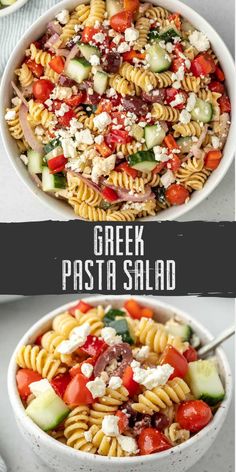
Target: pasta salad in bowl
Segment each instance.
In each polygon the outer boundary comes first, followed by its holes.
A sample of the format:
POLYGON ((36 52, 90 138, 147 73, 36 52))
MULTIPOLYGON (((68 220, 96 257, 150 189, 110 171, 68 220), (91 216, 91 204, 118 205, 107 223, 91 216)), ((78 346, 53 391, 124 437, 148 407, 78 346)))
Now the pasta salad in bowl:
POLYGON ((65 463, 65 470, 69 471, 72 464, 81 463, 90 470, 105 470, 107 458, 114 461, 114 467, 122 464, 126 470, 159 470, 175 465, 176 470, 186 470, 201 457, 213 441, 225 417, 231 394, 231 384, 229 367, 220 349, 214 358, 199 359, 197 350, 210 336, 187 316, 164 304, 151 298, 105 297, 99 296, 66 305, 47 315, 30 330, 19 344, 12 358, 9 373, 9 387, 10 399, 22 431, 33 447, 56 471, 65 463))
MULTIPOLYGON (((170 1, 163 4, 141 3, 137 0, 91 0, 90 4, 73 2, 73 8, 56 10, 54 17, 36 34, 28 36, 22 60, 14 71, 11 88, 13 96, 11 106, 7 106, 4 112, 8 132, 17 143, 19 163, 26 166, 28 175, 42 192, 60 201, 64 209, 72 209, 75 217, 93 221, 130 221, 145 217, 162 219, 162 212, 171 218, 193 206, 205 196, 201 194, 206 186, 210 190, 209 180, 213 186, 226 169, 225 146, 230 129, 231 105, 227 65, 231 68, 231 59, 227 51, 225 64, 206 33, 175 10, 179 5, 170 1)), ((70 7, 72 3, 64 1, 61 5, 70 7)), ((192 11, 183 5, 180 10, 192 11)))

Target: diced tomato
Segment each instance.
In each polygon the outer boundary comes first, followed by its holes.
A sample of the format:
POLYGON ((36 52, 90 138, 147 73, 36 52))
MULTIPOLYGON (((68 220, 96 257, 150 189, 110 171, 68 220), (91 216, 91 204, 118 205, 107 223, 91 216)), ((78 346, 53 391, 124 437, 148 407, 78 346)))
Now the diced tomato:
POLYGON ((173 60, 171 64, 171 71, 175 73, 183 66, 184 67, 184 71, 186 71, 186 69, 185 60, 183 58, 179 57, 178 57, 174 59, 173 60))
POLYGON ((70 110, 63 115, 64 116, 57 116, 58 122, 62 127, 68 127, 72 118, 76 118, 76 116, 73 110, 70 110))
POLYGON ((61 374, 53 378, 50 383, 51 383, 51 385, 54 389, 57 395, 59 395, 62 399, 63 397, 67 387, 71 380, 71 377, 69 373, 68 372, 64 374, 61 374))
POLYGON ((223 82, 225 80, 225 76, 223 70, 218 66, 216 66, 215 74, 217 78, 220 82, 223 82))
POLYGON ((122 144, 126 144, 132 141, 132 137, 129 135, 128 131, 119 129, 120 130, 112 129, 111 130, 108 136, 111 143, 122 144))
POLYGON ((67 162, 67 158, 64 157, 64 155, 60 155, 56 157, 49 160, 48 161, 48 168, 50 169, 50 173, 53 174, 63 171, 65 169, 65 165, 67 162))
POLYGON ((40 79, 34 82, 33 83, 33 94, 36 100, 42 102, 46 101, 49 97, 51 93, 54 88, 54 85, 50 80, 46 79, 40 79))
POLYGON ((86 313, 93 308, 93 306, 87 303, 82 300, 80 300, 76 305, 69 309, 69 313, 73 316, 75 316, 76 312, 76 311, 80 311, 82 313, 86 313))
POLYGON ((152 428, 144 428, 138 438, 138 445, 140 452, 141 455, 148 455, 150 454, 164 451, 172 447, 171 443, 170 442, 166 436, 161 432, 156 429, 152 428))
POLYGON ((75 107, 82 103, 85 103, 86 97, 86 92, 84 91, 82 91, 75 95, 70 98, 66 99, 64 99, 64 101, 68 106, 75 107))
POLYGON ((159 361, 160 365, 166 364, 170 364, 174 369, 174 371, 169 378, 170 380, 176 377, 184 378, 187 373, 188 369, 188 363, 185 357, 176 349, 172 346, 171 345, 167 345, 159 361))
POLYGON ((124 32, 127 28, 131 27, 132 23, 132 12, 128 11, 123 11, 113 15, 110 19, 110 26, 116 31, 120 33, 124 32))
POLYGON ((186 359, 189 364, 189 362, 193 362, 197 361, 198 357, 197 351, 191 346, 190 345, 188 349, 184 351, 183 355, 186 359))
POLYGON ((186 199, 189 198, 189 191, 183 186, 179 184, 173 184, 169 186, 165 194, 167 199, 171 205, 180 205, 184 203, 185 203, 186 199))
POLYGON ((219 102, 221 113, 229 113, 231 110, 231 105, 230 100, 228 96, 225 95, 219 98, 219 102))
POLYGON ((42 334, 38 336, 34 342, 35 345, 41 346, 41 342, 42 340, 43 334, 42 334))
POLYGON ((177 42, 178 43, 174 44, 174 53, 177 57, 178 55, 180 58, 183 53, 183 47, 181 43, 177 42))
POLYGON ((103 198, 109 202, 114 202, 118 200, 118 196, 116 192, 112 188, 108 187, 104 187, 103 191, 102 189, 102 194, 103 198))
POLYGON ((141 309, 141 316, 144 317, 149 318, 153 318, 154 314, 153 310, 149 309, 151 308, 145 307, 141 309))
POLYGON ((168 19, 171 23, 172 21, 174 22, 177 29, 180 30, 181 28, 181 21, 180 14, 176 13, 171 14, 168 18, 168 19))
POLYGON ((64 402, 72 407, 75 406, 83 405, 87 405, 93 403, 94 401, 93 397, 91 393, 87 388, 86 386, 89 380, 83 375, 79 373, 72 378, 65 391, 63 398, 64 402))
POLYGON ((216 68, 216 67, 215 63, 213 59, 210 55, 206 53, 202 53, 192 60, 191 65, 191 71, 195 77, 205 76, 209 74, 213 74, 215 72, 216 68))
POLYGON ((138 175, 138 171, 129 166, 130 165, 126 162, 119 164, 115 169, 116 173, 117 172, 123 171, 133 178, 136 178, 138 175))
POLYGON ((222 152, 217 150, 211 150, 206 154, 205 161, 205 165, 207 169, 215 170, 218 166, 220 163, 222 156, 222 152))
POLYGON ((28 67, 34 75, 38 78, 39 78, 43 75, 44 71, 44 69, 42 65, 35 62, 35 60, 29 59, 26 62, 26 63, 28 67))
POLYGON ((104 140, 101 144, 97 144, 97 142, 95 145, 96 149, 99 153, 101 156, 105 157, 105 158, 110 156, 112 154, 112 150, 110 148, 106 143, 104 140))
POLYGON ((86 43, 87 43, 93 40, 93 36, 100 31, 98 28, 96 28, 89 26, 85 26, 82 33, 81 42, 86 43))
POLYGON ((167 168, 174 172, 175 172, 180 168, 181 164, 181 160, 177 154, 173 154, 173 156, 167 163, 167 168))
POLYGON ((154 175, 155 175, 161 172, 166 165, 166 163, 165 162, 161 162, 158 164, 157 165, 152 172, 153 174, 154 175))
POLYGON ((40 381, 43 377, 37 372, 32 371, 34 370, 22 368, 24 369, 20 369, 17 371, 16 378, 17 386, 19 394, 22 399, 22 400, 26 401, 31 392, 29 388, 29 385, 34 382, 40 381))
POLYGON ((164 139, 164 142, 169 151, 179 150, 179 147, 175 139, 172 134, 168 134, 164 139))
POLYGON ((123 54, 123 60, 127 62, 133 62, 133 59, 136 58, 141 60, 145 59, 145 53, 141 53, 137 51, 133 50, 129 51, 128 51, 124 53, 123 54))
POLYGON ((131 397, 132 397, 140 391, 140 386, 133 378, 133 371, 131 367, 132 366, 127 366, 124 371, 122 378, 122 382, 124 387, 128 390, 130 398, 131 397))
MULTIPOLYGON (((81 368, 84 363, 92 365, 94 367, 95 364, 97 360, 97 359, 96 355, 95 357, 90 357, 85 360, 82 362, 75 365, 71 368, 70 367, 69 373, 71 378, 75 377, 78 374, 82 374, 81 368)), ((94 376, 93 377, 93 373, 89 379, 90 380, 92 380, 94 376)))
POLYGON ((85 344, 80 348, 81 350, 82 351, 87 354, 91 357, 97 357, 108 347, 106 343, 101 339, 100 339, 97 337, 92 335, 88 335, 85 344))
POLYGON ((190 400, 192 401, 187 401, 180 404, 177 410, 176 417, 176 421, 180 424, 181 428, 186 429, 193 433, 197 432, 204 428, 211 420, 213 416, 211 409, 204 401, 200 400, 190 400))
POLYGON ((55 71, 56 73, 61 74, 63 72, 65 63, 64 58, 63 60, 62 56, 54 56, 51 61, 50 61, 48 65, 49 65, 51 69, 55 71))
POLYGON ((124 10, 133 13, 138 11, 139 10, 140 2, 139 0, 124 0, 124 10))
POLYGON ((173 107, 180 110, 184 108, 188 98, 188 94, 183 90, 178 90, 174 88, 168 88, 164 91, 166 92, 166 97, 165 97, 167 104, 169 104, 173 107), (171 103, 175 100, 176 96, 176 95, 180 95, 182 100, 180 104, 174 105, 171 103))
POLYGON ((122 434, 126 431, 129 425, 129 420, 127 415, 123 412, 119 410, 116 412, 116 416, 120 417, 119 418, 118 425, 119 429, 119 433, 122 434))
POLYGON ((223 95, 225 91, 225 89, 223 84, 217 81, 212 81, 208 86, 211 91, 214 92, 219 93, 223 95))
POLYGON ((97 108, 96 110, 96 114, 101 114, 99 113, 105 112, 110 113, 112 109, 112 102, 110 100, 106 99, 102 99, 99 103, 97 108))

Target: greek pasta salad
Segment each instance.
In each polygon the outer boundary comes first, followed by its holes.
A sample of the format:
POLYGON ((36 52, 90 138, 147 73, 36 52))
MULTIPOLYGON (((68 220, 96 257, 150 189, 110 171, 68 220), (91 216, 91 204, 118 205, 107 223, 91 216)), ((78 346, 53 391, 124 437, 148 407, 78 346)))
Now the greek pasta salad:
POLYGON ((180 205, 188 202, 193 192, 202 189, 211 173, 217 168, 221 160, 230 125, 230 102, 225 85, 225 75, 206 35, 197 29, 184 18, 159 6, 132 0, 91 0, 90 4, 79 4, 72 13, 63 9, 46 27, 45 34, 30 44, 22 63, 15 71, 16 79, 12 84, 14 95, 11 108, 7 108, 5 117, 11 134, 18 145, 20 157, 38 186, 45 192, 64 201, 71 206, 78 217, 94 221, 131 221, 141 217, 151 216, 173 205, 180 205))
POLYGON ((76 450, 104 456, 121 457, 144 455, 161 452, 185 442, 209 423, 224 397, 225 393, 218 371, 216 362, 213 358, 205 360, 198 359, 197 348, 201 342, 190 326, 173 317, 164 324, 158 321, 158 314, 148 307, 141 305, 134 299, 128 299, 121 308, 100 305, 93 306, 82 300, 77 303, 69 310, 58 315, 53 319, 50 329, 38 336, 32 344, 21 346, 17 353, 16 360, 18 367, 16 375, 17 387, 27 415, 44 431, 56 440, 76 450))

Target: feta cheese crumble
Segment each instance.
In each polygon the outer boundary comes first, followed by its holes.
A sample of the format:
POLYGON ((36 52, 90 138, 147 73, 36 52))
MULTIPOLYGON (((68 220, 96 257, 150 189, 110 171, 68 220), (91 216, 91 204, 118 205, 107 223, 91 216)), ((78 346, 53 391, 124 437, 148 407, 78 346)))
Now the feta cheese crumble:
POLYGON ((155 159, 156 161, 161 162, 165 162, 169 160, 170 158, 167 148, 159 146, 154 146, 153 151, 154 151, 155 159))
POLYGON ((133 371, 133 379, 138 383, 144 386, 150 390, 161 385, 165 385, 168 380, 170 376, 174 371, 174 368, 168 364, 160 365, 154 368, 144 369, 140 367, 140 363, 134 360, 131 364, 133 371))
POLYGON ((69 20, 70 17, 69 12, 68 10, 64 9, 62 10, 56 15, 56 19, 63 25, 67 24, 69 20))
POLYGON ((27 166, 29 161, 28 157, 26 155, 22 154, 21 153, 20 158, 25 165, 27 166))
POLYGON ((62 354, 72 354, 75 350, 84 345, 86 341, 91 329, 89 323, 87 322, 80 326, 73 329, 71 333, 70 332, 69 340, 62 341, 57 348, 57 351, 62 354))
POLYGON ((122 54, 122 53, 130 51, 130 46, 127 42, 123 42, 118 46, 117 51, 117 52, 122 54))
POLYGON ((103 131, 111 122, 111 118, 109 114, 106 112, 102 112, 94 117, 93 122, 95 127, 97 127, 99 131, 103 131))
POLYGON ((188 124, 191 120, 191 114, 186 110, 188 109, 183 109, 180 114, 179 119, 182 124, 188 124))
POLYGON ((84 434, 84 436, 87 442, 91 442, 93 438, 92 437, 91 431, 85 431, 84 434))
POLYGON ((102 397, 105 395, 106 388, 106 384, 105 383, 101 378, 97 377, 96 379, 87 383, 86 386, 91 393, 93 397, 93 398, 102 397))
POLYGON ((96 55, 94 54, 93 56, 92 54, 89 60, 89 61, 92 66, 96 66, 100 64, 100 58, 96 55))
POLYGON ((110 389, 111 387, 111 389, 116 390, 122 386, 122 379, 120 377, 116 376, 112 376, 110 379, 108 387, 109 386, 110 389))
POLYGON ((81 371, 84 376, 88 378, 90 378, 93 372, 93 366, 91 364, 87 363, 83 363, 81 366, 81 371))
POLYGON ((134 438, 127 436, 119 435, 117 438, 118 442, 120 445, 123 451, 124 451, 131 454, 137 454, 138 452, 138 448, 136 440, 134 438))
POLYGON ((164 187, 164 188, 168 188, 175 180, 175 177, 172 171, 168 169, 165 174, 162 175, 160 179, 164 187))
POLYGON ((114 328, 110 327, 106 327, 101 330, 101 336, 104 341, 110 346, 115 345, 113 344, 118 344, 122 342, 122 337, 118 335, 116 335, 116 332, 114 328))
POLYGON ((91 177, 93 182, 98 183, 99 177, 109 175, 112 170, 114 169, 116 160, 116 156, 114 155, 108 156, 110 157, 104 158, 99 156, 95 156, 93 160, 93 165, 91 177))
POLYGON ((119 428, 118 426, 119 418, 118 416, 110 415, 106 415, 108 416, 104 416, 102 423, 102 429, 103 433, 107 436, 113 437, 117 437, 119 434, 119 428))
POLYGON ((16 111, 14 110, 8 110, 6 114, 5 115, 5 120, 7 121, 14 120, 16 117, 16 111))
POLYGON ((196 48, 199 52, 203 52, 207 51, 210 47, 210 43, 206 35, 202 32, 195 30, 190 34, 188 39, 189 39, 190 44, 196 48))
POLYGON ((134 28, 130 27, 125 30, 125 41, 129 42, 134 41, 136 41, 137 40, 139 36, 139 31, 134 28))
POLYGON ((211 139, 212 145, 214 149, 219 149, 220 145, 220 141, 218 137, 216 136, 212 136, 211 139))
POLYGON ((86 144, 90 145, 93 144, 94 140, 93 135, 92 135, 90 130, 88 129, 84 129, 86 130, 83 130, 76 132, 75 137, 77 144, 86 144))
POLYGON ((49 390, 55 391, 54 390, 49 381, 47 380, 49 379, 41 379, 40 381, 32 382, 33 383, 29 384, 29 388, 32 394, 36 397, 41 394, 49 390))
POLYGON ((134 353, 134 356, 137 361, 141 361, 146 359, 148 357, 150 350, 149 346, 142 346, 142 347, 137 349, 134 353))

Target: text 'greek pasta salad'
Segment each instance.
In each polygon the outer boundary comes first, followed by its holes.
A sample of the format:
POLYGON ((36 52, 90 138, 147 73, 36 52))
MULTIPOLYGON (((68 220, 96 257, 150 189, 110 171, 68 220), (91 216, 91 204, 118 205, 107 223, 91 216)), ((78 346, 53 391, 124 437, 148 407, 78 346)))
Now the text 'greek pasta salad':
POLYGON ((182 443, 206 426, 212 419, 225 394, 215 360, 199 360, 196 348, 201 343, 189 326, 174 318, 163 324, 153 320, 154 311, 131 299, 126 301, 120 310, 111 306, 92 306, 81 300, 71 309, 58 315, 53 319, 51 329, 38 337, 32 345, 24 345, 18 351, 16 360, 19 367, 16 378, 19 393, 26 410, 26 414, 44 431, 57 440, 79 451, 105 456, 120 457, 151 454, 164 451, 182 443))
POLYGON ((61 11, 54 21, 49 22, 43 36, 28 46, 22 65, 16 70, 17 82, 12 84, 16 96, 12 99, 13 107, 7 110, 5 117, 11 134, 17 141, 22 159, 36 183, 43 191, 65 200, 79 217, 94 221, 131 221, 144 216, 153 215, 173 205, 180 205, 188 202, 193 191, 201 190, 213 170, 217 168, 221 161, 230 123, 230 102, 225 85, 225 76, 205 34, 197 30, 177 13, 172 13, 164 8, 135 0, 91 0, 90 4, 80 4, 70 13, 66 10, 61 11))

